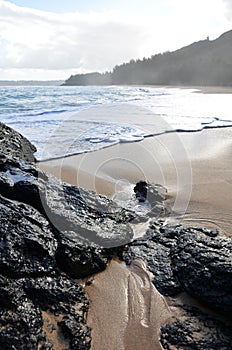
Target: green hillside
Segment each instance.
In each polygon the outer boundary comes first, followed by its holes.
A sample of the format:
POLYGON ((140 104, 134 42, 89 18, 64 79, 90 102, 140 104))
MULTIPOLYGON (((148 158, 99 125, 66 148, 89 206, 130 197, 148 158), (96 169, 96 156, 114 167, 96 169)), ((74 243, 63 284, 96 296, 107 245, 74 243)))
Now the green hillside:
POLYGON ((232 30, 223 34, 215 40, 203 40, 182 48, 173 52, 167 52, 155 55, 149 58, 145 58, 142 60, 134 60, 114 67, 113 71, 102 74, 98 73, 91 73, 71 76, 63 85, 83 85, 136 84, 174 85, 228 86, 232 86, 232 30))

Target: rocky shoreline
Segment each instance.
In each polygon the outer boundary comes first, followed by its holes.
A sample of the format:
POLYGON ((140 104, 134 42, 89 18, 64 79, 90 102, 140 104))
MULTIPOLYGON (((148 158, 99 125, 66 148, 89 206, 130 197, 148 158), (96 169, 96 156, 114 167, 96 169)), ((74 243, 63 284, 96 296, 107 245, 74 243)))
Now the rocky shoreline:
POLYGON ((216 231, 199 228, 165 225, 165 204, 157 186, 148 187, 148 200, 155 200, 149 215, 151 219, 149 228, 143 237, 133 239, 133 230, 131 224, 146 220, 131 209, 122 208, 104 196, 63 183, 52 176, 39 170, 34 163, 35 147, 18 133, 0 123, 1 144, 0 165, 0 215, 1 225, 0 248, 0 290, 1 296, 0 314, 0 346, 1 350, 30 349, 46 350, 51 349, 91 349, 91 330, 87 323, 89 303, 86 293, 79 279, 87 278, 105 269, 109 261, 116 257, 130 265, 133 260, 139 258, 144 260, 153 276, 153 284, 167 300, 173 312, 172 321, 161 328, 160 339, 163 349, 220 349, 231 350, 232 336, 231 314, 232 306, 232 240, 219 235, 216 231), (197 301, 196 305, 182 300, 183 292, 197 301))

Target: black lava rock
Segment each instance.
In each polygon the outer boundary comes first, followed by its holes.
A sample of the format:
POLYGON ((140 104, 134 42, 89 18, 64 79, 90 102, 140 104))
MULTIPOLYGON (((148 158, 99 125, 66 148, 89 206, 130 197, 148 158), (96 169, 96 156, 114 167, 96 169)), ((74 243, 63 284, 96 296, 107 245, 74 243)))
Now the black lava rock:
POLYGON ((43 324, 41 312, 32 302, 23 291, 23 285, 22 280, 13 280, 4 276, 0 275, 0 293, 1 297, 0 306, 0 347, 2 350, 29 349, 27 350, 37 349, 39 344, 47 344, 46 338, 43 334, 42 327, 43 324))
POLYGON ((92 274, 96 273, 105 269, 109 260, 113 257, 108 249, 104 249, 95 245, 89 245, 80 242, 82 241, 77 237, 76 233, 69 232, 64 235, 59 235, 59 244, 57 253, 56 257, 60 268, 73 278, 83 278, 92 274))
POLYGON ((14 159, 4 159, 0 165, 0 193, 5 197, 31 205, 41 213, 46 216, 51 225, 59 232, 63 233, 68 236, 68 232, 74 232, 82 243, 93 244, 97 246, 110 248, 124 245, 131 241, 133 237, 133 231, 129 224, 134 217, 133 213, 120 207, 108 198, 89 191, 65 184, 57 179, 38 170, 28 163, 12 160, 14 159))
POLYGON ((144 181, 139 181, 138 183, 137 181, 135 188, 134 186, 134 190, 136 197, 139 201, 140 202, 145 202, 147 197, 147 183, 144 181))
POLYGON ((134 258, 139 257, 146 261, 149 269, 154 277, 152 282, 161 294, 174 297, 178 299, 180 292, 185 292, 198 299, 202 308, 206 306, 223 314, 223 321, 219 321, 216 315, 210 316, 203 312, 198 308, 187 305, 179 304, 178 318, 174 321, 163 326, 161 330, 161 343, 164 349, 191 350, 222 350, 231 350, 232 338, 231 316, 232 300, 232 242, 231 238, 222 237, 214 230, 177 226, 166 226, 161 222, 152 222, 145 236, 130 243, 128 251, 123 253, 125 260, 129 265, 134 258))
POLYGON ((207 304, 211 307, 216 309, 222 313, 231 315, 232 307, 232 239, 218 236, 214 230, 177 226, 169 226, 157 225, 154 221, 150 227, 145 236, 136 240, 130 244, 129 250, 125 254, 125 258, 128 263, 136 257, 141 257, 147 262, 149 270, 153 273, 154 277, 153 282, 162 295, 170 296, 177 295, 180 291, 185 291, 200 300, 203 304, 207 304))
POLYGON ((34 154, 36 151, 36 147, 29 142, 26 138, 16 131, 12 129, 4 124, 0 122, 0 152, 5 155, 20 159, 29 160, 27 161, 34 162, 35 160, 34 154))
POLYGON ((31 278, 13 279, 0 275, 0 292, 1 296, 0 307, 0 345, 2 350, 28 349, 32 350, 41 349, 54 349, 53 341, 62 335, 65 339, 67 349, 72 350, 77 349, 89 350, 91 343, 91 339, 90 330, 86 322, 88 307, 88 302, 83 289, 79 284, 70 280, 66 277, 62 276, 31 278))
POLYGON ((231 335, 232 328, 226 325, 222 322, 202 312, 198 308, 185 305, 181 307, 181 318, 166 325, 161 328, 161 338, 160 336, 161 343, 164 349, 189 350, 231 350, 232 333, 231 335))
POLYGON ((17 278, 28 276, 35 276, 53 273, 56 265, 55 256, 57 246, 57 242, 49 224, 43 215, 42 215, 31 206, 4 198, 0 194, 0 220, 1 224, 0 229, 0 269, 6 276, 17 278))
POLYGON ((176 295, 182 291, 182 288, 178 280, 174 275, 172 268, 172 262, 170 258, 170 249, 176 242, 174 230, 170 230, 170 234, 165 236, 163 232, 163 225, 162 220, 159 224, 155 222, 151 223, 150 228, 143 237, 139 238, 131 243, 128 250, 124 254, 124 259, 129 265, 134 258, 141 258, 146 261, 148 267, 154 276, 152 281, 153 283, 160 293, 166 296, 171 296, 176 295))
MULTIPOLYGON (((112 248, 115 252, 133 239, 133 231, 129 223, 135 216, 132 211, 122 208, 104 196, 98 195, 93 192, 68 185, 51 176, 40 171, 28 162, 10 158, 5 156, 0 159, 0 193, 5 201, 2 215, 8 220, 9 214, 12 230, 10 241, 16 242, 14 226, 21 219, 20 230, 24 230, 24 225, 30 231, 34 232, 32 225, 38 225, 37 231, 49 226, 50 237, 47 231, 47 242, 42 247, 41 243, 36 242, 36 234, 30 236, 34 240, 19 236, 17 241, 24 240, 21 250, 26 249, 25 244, 29 245, 34 242, 33 249, 31 246, 31 251, 37 249, 40 257, 44 259, 46 254, 42 250, 48 248, 53 241, 57 241, 58 249, 53 250, 53 255, 49 253, 49 259, 54 259, 54 253, 61 268, 72 277, 79 278, 98 272, 105 268, 108 260, 113 257, 112 248), (23 210, 27 210, 26 218, 22 219, 24 215, 23 210), (8 197, 8 209, 6 203, 8 197)), ((21 252, 16 253, 11 250, 11 260, 17 260, 16 266, 12 266, 11 273, 25 275, 26 268, 22 268, 22 261, 21 252)), ((6 259, 2 262, 9 271, 11 262, 8 255, 9 267, 6 259)), ((46 235, 39 233, 42 238, 46 240, 46 235)), ((10 230, 6 227, 5 235, 10 230)), ((54 268, 48 263, 50 270, 54 268)), ((2 235, 2 240, 6 239, 2 235)))
POLYGON ((35 279, 26 279, 24 282, 24 289, 36 306, 43 310, 43 317, 45 318, 52 314, 53 315, 53 320, 50 325, 51 333, 59 329, 62 333, 69 341, 69 349, 76 349, 85 350, 90 348, 91 340, 90 330, 86 323, 87 313, 89 304, 82 286, 75 282, 64 276, 59 276, 55 277, 42 277, 35 279))
POLYGON ((171 255, 173 270, 185 291, 187 292, 204 303, 232 318, 232 242, 231 238, 219 237, 216 238, 208 235, 204 232, 194 229, 188 229, 186 233, 180 236, 176 245, 172 250, 171 255))

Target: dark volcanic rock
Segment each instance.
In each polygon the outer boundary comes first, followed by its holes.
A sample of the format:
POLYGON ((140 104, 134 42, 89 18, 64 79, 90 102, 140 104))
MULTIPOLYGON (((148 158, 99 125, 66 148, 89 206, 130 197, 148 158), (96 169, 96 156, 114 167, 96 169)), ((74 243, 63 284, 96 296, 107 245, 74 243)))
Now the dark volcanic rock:
POLYGON ((69 231, 73 237, 74 231, 80 242, 89 245, 93 244, 97 246, 110 248, 124 245, 131 241, 133 237, 133 232, 129 223, 134 217, 132 213, 118 206, 107 198, 96 193, 57 182, 55 188, 47 183, 45 197, 46 213, 49 219, 56 228, 69 238, 69 231))
POLYGON ((71 312, 75 307, 77 303, 82 303, 82 310, 84 314, 88 309, 88 303, 86 299, 85 294, 82 287, 78 284, 69 279, 65 276, 57 275, 59 276, 47 276, 35 278, 25 278, 23 281, 24 284, 23 287, 27 294, 33 301, 37 305, 43 310, 49 310, 58 314, 71 312), (69 301, 67 304, 67 300, 69 301))
POLYGON ((53 272, 56 264, 55 259, 55 255, 57 247, 57 242, 46 219, 37 211, 28 205, 6 199, 0 195, 0 220, 1 224, 0 229, 0 271, 4 271, 4 274, 16 278, 43 274, 46 273, 48 274, 53 272))
POLYGON ((201 231, 192 229, 187 229, 185 234, 180 236, 176 245, 172 251, 171 257, 174 272, 184 289, 190 294, 205 303, 225 314, 231 317, 232 313, 232 242, 231 238, 211 237, 201 231))
POLYGON ((226 325, 222 322, 200 311, 198 308, 185 305, 181 307, 181 318, 171 323, 166 325, 161 328, 161 343, 164 349, 171 349, 182 350, 186 349, 191 350, 231 350, 232 332, 231 334, 232 328, 226 325))
POLYGON ((29 142, 26 138, 16 131, 10 128, 4 124, 0 122, 0 151, 2 154, 10 156, 19 159, 24 159, 32 162, 35 161, 34 153, 36 152, 36 147, 29 142))
POLYGON ((0 169, 0 193, 4 196, 22 202, 29 204, 44 214, 57 231, 61 232, 68 237, 70 232, 75 233, 80 242, 89 245, 93 244, 97 246, 110 248, 124 245, 132 240, 133 235, 133 231, 128 223, 135 217, 132 213, 122 208, 104 196, 72 186, 63 183, 57 179, 38 170, 28 163, 17 161, 5 158, 1 160, 0 169))
POLYGON ((128 262, 138 256, 147 261, 148 267, 154 276, 153 282, 157 289, 164 295, 170 296, 178 293, 181 291, 186 291, 198 299, 204 304, 207 303, 210 307, 218 309, 222 313, 231 314, 232 308, 232 242, 231 238, 227 238, 219 237, 215 231, 198 228, 187 228, 180 226, 164 226, 153 223, 144 237, 138 239, 130 244, 130 247, 125 257, 128 262))
POLYGON ((37 349, 38 344, 46 344, 46 340, 42 331, 42 324, 43 324, 40 310, 27 297, 23 290, 23 285, 22 280, 13 280, 0 275, 0 293, 1 297, 0 304, 0 348, 3 350, 14 349, 37 349))
POLYGON ((88 303, 83 288, 78 284, 63 276, 53 277, 45 277, 25 280, 24 288, 26 292, 37 306, 44 311, 43 316, 53 314, 54 320, 50 331, 60 329, 65 337, 70 341, 70 349, 78 349, 82 350, 89 349, 91 341, 90 330, 86 324, 86 320, 88 308, 88 303))
POLYGON ((42 349, 46 350, 54 349, 53 341, 61 336, 66 337, 65 343, 68 350, 72 350, 76 349, 85 350, 89 349, 91 341, 90 331, 86 323, 88 304, 83 288, 78 284, 71 281, 64 276, 60 276, 32 278, 25 278, 17 280, 13 280, 4 276, 0 275, 0 292, 1 296, 0 307, 0 346, 1 350, 16 349, 27 349, 31 350, 42 349))
POLYGON ((139 181, 138 183, 137 181, 135 188, 134 186, 134 190, 136 197, 139 201, 140 202, 145 202, 145 201, 147 197, 147 183, 144 181, 139 181))
POLYGON ((54 348, 53 341, 63 336, 67 336, 66 348, 70 350, 79 349, 90 349, 90 331, 86 323, 88 304, 84 291, 80 285, 60 275, 57 269, 55 257, 57 246, 57 242, 47 220, 35 209, 28 205, 7 199, 0 195, 0 272, 0 350, 7 350, 25 349, 32 350, 40 349, 49 350, 54 348), (68 327, 69 331, 67 335, 67 317, 73 326, 68 327))
MULTIPOLYGON (((203 306, 207 305, 212 309, 216 310, 225 315, 227 320, 231 318, 232 302, 232 242, 231 238, 219 237, 216 231, 199 228, 188 228, 180 226, 163 226, 162 221, 152 223, 144 237, 139 238, 130 244, 128 250, 124 255, 126 262, 130 263, 134 258, 139 257, 146 261, 149 269, 154 274, 153 282, 155 286, 163 295, 170 296, 178 295, 181 291, 185 291, 198 299, 203 306)), ((232 328, 229 322, 227 326, 225 321, 219 321, 215 317, 205 314, 197 308, 181 304, 179 306, 178 318, 174 321, 162 327, 161 332, 161 342, 164 349, 191 350, 218 350, 230 350, 232 342, 232 328)))
MULTIPOLYGON (((0 266, 1 270, 0 283, 0 313, 1 317, 0 326, 0 348, 4 350, 29 349, 33 350, 40 349, 46 350, 56 348, 55 342, 62 342, 62 347, 70 350, 77 349, 90 349, 91 340, 90 331, 86 323, 88 304, 84 291, 78 283, 71 280, 69 276, 77 278, 84 277, 104 269, 111 258, 122 251, 125 244, 132 240, 133 232, 129 224, 135 215, 130 211, 120 207, 105 197, 65 184, 54 178, 40 171, 31 164, 19 158, 30 159, 28 154, 21 155, 19 151, 26 152, 22 144, 25 140, 16 138, 15 143, 19 142, 18 153, 14 151, 12 156, 2 147, 5 153, 0 155, 0 266)), ((15 134, 6 127, 4 130, 9 131, 13 143, 15 134)), ((11 139, 6 137, 4 145, 11 139)))
MULTIPOLYGON (((117 252, 117 247, 123 246, 132 240, 133 232, 129 222, 135 217, 132 212, 122 208, 105 197, 76 187, 65 184, 57 179, 42 172, 37 169, 29 163, 5 157, 0 158, 0 194, 6 198, 25 204, 24 208, 28 205, 36 210, 28 215, 32 222, 37 210, 41 215, 37 214, 38 218, 36 223, 44 222, 43 215, 50 224, 53 236, 55 236, 58 242, 57 259, 64 271, 77 278, 83 277, 104 269, 108 260, 112 258, 112 250, 113 246, 117 252)), ((21 270, 22 275, 26 270, 21 270)), ((20 209, 17 214, 20 216, 20 209)))
POLYGON ((124 255, 124 258, 128 264, 134 259, 139 257, 146 261, 149 269, 153 275, 153 283, 160 293, 166 296, 170 296, 175 295, 182 291, 182 289, 178 279, 174 276, 172 268, 172 263, 170 257, 170 249, 172 245, 176 244, 175 235, 173 229, 173 234, 169 236, 165 236, 162 231, 163 225, 161 220, 159 224, 154 222, 150 225, 150 228, 143 237, 139 238, 131 243, 128 250, 124 255))
POLYGON ((74 278, 82 278, 100 271, 104 270, 106 267, 108 262, 111 258, 109 250, 104 249, 93 245, 88 245, 80 242, 75 232, 70 232, 59 236, 59 245, 57 255, 57 259, 58 263, 62 270, 66 272, 70 276, 74 278))

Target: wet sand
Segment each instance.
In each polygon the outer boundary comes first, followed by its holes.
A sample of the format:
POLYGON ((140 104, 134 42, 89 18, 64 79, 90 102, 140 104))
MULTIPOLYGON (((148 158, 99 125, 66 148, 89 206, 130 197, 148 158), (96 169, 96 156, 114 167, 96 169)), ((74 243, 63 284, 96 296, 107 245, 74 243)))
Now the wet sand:
POLYGON ((174 213, 168 220, 189 225, 195 225, 216 228, 226 235, 232 235, 232 217, 231 213, 232 205, 232 128, 220 128, 218 129, 206 129, 200 132, 171 133, 145 139, 141 142, 120 144, 97 151, 56 160, 39 163, 40 168, 49 172, 69 183, 93 190, 111 197, 118 191, 127 191, 129 185, 143 179, 150 182, 160 184, 167 188, 168 192, 167 202, 174 213))
POLYGON ((92 345, 91 350, 139 350, 143 349, 150 350, 162 350, 159 340, 160 327, 170 318, 170 311, 164 299, 151 283, 151 274, 146 268, 145 263, 141 260, 136 259, 132 264, 129 270, 117 261, 112 261, 104 272, 97 275, 91 285, 85 287, 90 303, 90 309, 88 315, 88 323, 92 330, 92 345))

